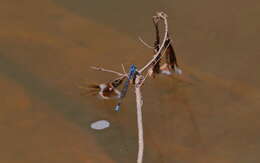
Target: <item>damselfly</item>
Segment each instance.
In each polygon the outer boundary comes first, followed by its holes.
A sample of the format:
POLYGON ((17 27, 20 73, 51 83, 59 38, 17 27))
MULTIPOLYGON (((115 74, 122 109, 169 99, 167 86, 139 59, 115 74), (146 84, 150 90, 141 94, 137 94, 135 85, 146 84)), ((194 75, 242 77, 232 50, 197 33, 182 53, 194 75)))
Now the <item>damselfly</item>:
POLYGON ((134 83, 135 78, 138 73, 136 66, 133 64, 132 64, 129 71, 127 80, 126 80, 120 93, 119 101, 117 105, 116 105, 114 109, 116 110, 114 111, 118 111, 120 110, 120 106, 123 98, 125 97, 128 90, 129 85, 132 79, 134 83))

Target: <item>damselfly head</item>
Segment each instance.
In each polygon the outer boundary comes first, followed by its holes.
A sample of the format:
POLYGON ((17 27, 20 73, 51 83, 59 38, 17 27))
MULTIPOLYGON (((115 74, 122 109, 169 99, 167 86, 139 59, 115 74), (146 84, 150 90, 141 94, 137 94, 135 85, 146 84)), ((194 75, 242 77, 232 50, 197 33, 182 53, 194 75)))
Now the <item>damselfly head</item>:
POLYGON ((132 72, 137 70, 137 68, 133 63, 130 68, 131 73, 132 72))

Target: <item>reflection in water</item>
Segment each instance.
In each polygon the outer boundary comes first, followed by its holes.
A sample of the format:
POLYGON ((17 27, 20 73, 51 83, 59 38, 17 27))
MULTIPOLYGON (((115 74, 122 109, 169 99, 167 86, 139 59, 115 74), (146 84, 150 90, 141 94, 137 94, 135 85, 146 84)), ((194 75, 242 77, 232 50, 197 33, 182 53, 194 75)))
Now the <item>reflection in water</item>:
POLYGON ((101 82, 106 81, 110 76, 106 74, 100 75, 88 70, 89 66, 103 65, 112 69, 119 69, 122 62, 128 67, 133 63, 139 66, 148 60, 152 52, 146 49, 133 39, 140 34, 147 40, 153 40, 154 34, 150 18, 155 11, 162 9, 168 13, 173 33, 177 56, 181 56, 179 63, 184 70, 184 75, 179 78, 162 77, 147 81, 143 88, 144 102, 145 162, 191 162, 204 163, 225 162, 230 163, 259 162, 258 152, 260 147, 259 140, 259 104, 260 95, 258 90, 260 77, 251 72, 260 70, 257 62, 259 49, 257 36, 259 23, 258 18, 259 12, 258 1, 247 2, 243 1, 227 1, 210 2, 201 0, 194 2, 173 1, 163 0, 159 5, 157 1, 142 2, 132 1, 123 2, 119 1, 91 2, 78 0, 72 1, 49 0, 36 2, 32 0, 18 1, 1 0, 0 5, 1 29, 0 34, 0 88, 1 110, 0 123, 1 133, 0 162, 101 162, 135 162, 137 147, 137 138, 134 94, 131 87, 123 105, 124 109, 117 115, 112 109, 116 101, 102 101, 92 97, 84 98, 80 97, 75 83, 82 80, 82 76, 86 76, 88 83, 94 78, 101 82), (111 127, 100 132, 94 131, 89 127, 90 123, 100 119, 108 119, 111 123, 111 127))
POLYGON ((260 25, 258 20, 260 12, 259 7, 259 1, 253 0, 247 3, 242 0, 220 1, 213 2, 209 1, 201 0, 187 3, 186 1, 177 0, 173 1, 169 0, 163 0, 159 2, 154 0, 144 1, 133 0, 129 1, 112 0, 103 2, 97 1, 76 0, 72 1, 68 0, 54 0, 59 4, 79 15, 106 25, 111 26, 122 32, 126 33, 134 39, 141 35, 146 40, 154 40, 154 32, 151 23, 150 17, 157 11, 163 10, 169 15, 170 31, 172 32, 176 46, 177 53, 182 56, 183 62, 193 66, 209 73, 213 73, 224 78, 241 81, 255 86, 259 88, 260 77, 249 73, 250 72, 260 68, 258 63, 259 57, 258 53, 260 49, 258 45, 260 39, 258 30, 260 25))

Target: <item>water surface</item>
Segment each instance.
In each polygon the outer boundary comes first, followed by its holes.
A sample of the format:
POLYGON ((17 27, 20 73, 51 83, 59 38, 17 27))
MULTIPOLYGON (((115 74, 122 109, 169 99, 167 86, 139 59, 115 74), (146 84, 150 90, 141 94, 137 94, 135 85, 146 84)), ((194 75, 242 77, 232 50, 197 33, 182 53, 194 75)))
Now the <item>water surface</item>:
POLYGON ((174 1, 129 1, 125 2, 114 0, 105 2, 76 0, 72 1, 51 0, 43 1, 23 0, 0 0, 0 9, 1 26, 0 35, 0 96, 1 104, 0 127, 1 131, 0 142, 0 162, 20 163, 41 162, 118 163, 135 162, 137 153, 137 136, 134 91, 130 90, 121 112, 115 113, 112 109, 116 101, 103 101, 93 97, 81 97, 77 86, 81 81, 94 82, 102 82, 112 78, 110 74, 90 71, 89 67, 93 65, 100 65, 113 69, 121 70, 121 62, 128 66, 133 63, 141 67, 151 56, 151 51, 140 44, 136 39, 140 35, 149 42, 153 42, 154 33, 151 22, 151 18, 155 11, 164 10, 169 16, 170 31, 173 35, 179 62, 185 73, 182 77, 162 77, 147 81, 143 87, 144 105, 143 111, 144 117, 145 149, 144 162, 155 163, 191 163, 215 162, 230 163, 252 163, 260 161, 259 153, 260 147, 259 137, 260 121, 258 117, 260 102, 259 84, 260 80, 259 74, 260 68, 257 62, 259 58, 259 25, 258 16, 260 11, 258 1, 227 1, 210 2, 202 0, 194 2, 174 1), (102 131, 96 131, 89 128, 92 122, 101 119, 105 119, 111 122, 111 127, 102 131))

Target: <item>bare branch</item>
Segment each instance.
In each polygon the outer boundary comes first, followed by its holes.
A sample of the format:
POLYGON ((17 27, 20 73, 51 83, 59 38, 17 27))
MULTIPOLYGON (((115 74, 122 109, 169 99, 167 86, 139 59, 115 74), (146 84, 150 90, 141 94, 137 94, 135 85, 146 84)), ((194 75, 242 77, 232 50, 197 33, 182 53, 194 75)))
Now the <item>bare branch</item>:
POLYGON ((127 71, 126 73, 125 68, 123 64, 121 64, 124 74, 127 74, 127 71))
POLYGON ((162 57, 163 57, 166 52, 168 47, 170 46, 171 42, 171 40, 170 40, 165 47, 165 48, 161 55, 159 56, 157 57, 159 57, 158 60, 155 61, 154 64, 158 63, 162 57))
MULTIPOLYGON (((142 112, 142 108, 143 102, 141 92, 141 87, 137 84, 136 85, 135 91, 136 95, 136 99, 137 113, 137 118, 138 134, 138 148, 139 146, 138 150, 137 163, 142 163, 143 159, 144 144, 143 133, 143 129, 142 112)), ((136 79, 136 83, 138 83, 139 83, 141 79, 140 80, 141 76, 139 74, 136 79)))
MULTIPOLYGON (((154 55, 152 59, 148 61, 148 63, 138 70, 138 75, 135 76, 135 88, 136 98, 137 116, 138 138, 138 152, 137 163, 142 163, 143 159, 144 144, 143 131, 142 113, 142 109, 143 101, 141 91, 141 87, 143 84, 148 75, 148 71, 144 78, 144 76, 142 75, 142 71, 143 72, 152 66, 156 64, 160 66, 160 61, 161 57, 165 54, 167 49, 170 45, 171 41, 167 42, 168 36, 168 28, 167 15, 163 12, 157 12, 155 16, 154 15, 153 20, 156 30, 156 40, 154 44, 154 46, 151 46, 144 41, 143 41, 141 37, 138 37, 142 44, 143 44, 147 47, 154 50, 154 55), (161 43, 160 45, 160 40, 158 22, 163 19, 164 25, 164 32, 165 32, 161 43)), ((114 87, 116 87, 120 85, 124 79, 124 78, 128 77, 127 71, 126 73, 123 63, 122 65, 123 73, 108 69, 105 69, 101 67, 90 67, 96 71, 100 71, 112 73, 117 75, 120 77, 119 78, 112 81, 114 87)))
POLYGON ((141 73, 151 66, 156 58, 158 58, 158 57, 160 54, 162 50, 167 39, 168 29, 167 15, 166 14, 162 12, 158 12, 157 15, 157 17, 164 20, 165 29, 165 33, 164 36, 163 41, 159 49, 152 59, 142 68, 139 71, 139 73, 141 73))
POLYGON ((140 87, 141 87, 148 76, 149 74, 149 72, 147 72, 145 76, 141 79, 140 83, 137 83, 139 88, 140 87))
POLYGON ((119 76, 124 76, 128 74, 123 74, 113 70, 105 69, 101 67, 99 67, 91 66, 90 68, 94 70, 99 71, 113 73, 119 76))
POLYGON ((146 43, 140 36, 138 38, 141 43, 143 43, 143 45, 145 45, 147 47, 151 49, 154 49, 154 47, 149 45, 150 44, 146 43))

